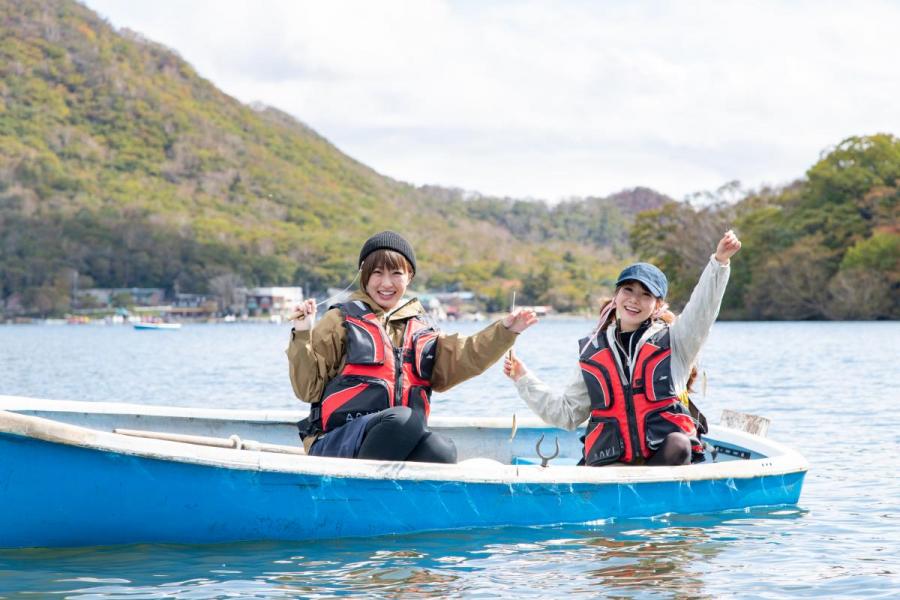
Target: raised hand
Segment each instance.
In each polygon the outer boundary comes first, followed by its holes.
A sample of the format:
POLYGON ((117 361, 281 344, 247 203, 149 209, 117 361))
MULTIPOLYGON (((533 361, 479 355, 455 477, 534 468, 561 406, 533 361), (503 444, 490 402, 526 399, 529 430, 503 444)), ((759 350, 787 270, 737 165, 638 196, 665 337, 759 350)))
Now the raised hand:
POLYGON ((515 382, 524 375, 526 371, 526 367, 514 354, 514 353, 511 349, 504 360, 504 374, 515 382))
POLYGON ((522 309, 520 308, 508 314, 502 321, 504 326, 508 329, 516 333, 521 333, 538 321, 536 314, 532 309, 522 309))
POLYGON ((315 299, 307 299, 302 304, 295 306, 294 310, 289 317, 294 329, 300 331, 311 330, 314 322, 317 310, 315 299))
POLYGON ((715 255, 716 261, 723 265, 728 264, 730 257, 737 253, 741 247, 741 242, 733 231, 732 229, 725 232, 722 238, 718 243, 715 255))

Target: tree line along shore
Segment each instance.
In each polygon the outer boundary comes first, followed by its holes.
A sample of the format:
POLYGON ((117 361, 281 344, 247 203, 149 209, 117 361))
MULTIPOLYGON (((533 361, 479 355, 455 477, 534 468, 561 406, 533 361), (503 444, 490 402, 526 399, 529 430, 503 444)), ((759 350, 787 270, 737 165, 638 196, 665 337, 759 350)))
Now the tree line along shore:
POLYGON ((480 312, 506 310, 513 289, 522 304, 549 306, 559 314, 590 314, 611 288, 621 267, 637 258, 656 263, 670 276, 670 304, 679 309, 721 232, 732 227, 744 241, 722 309, 723 319, 897 319, 900 315, 900 237, 897 209, 900 192, 900 140, 888 133, 850 137, 825 150, 795 182, 747 191, 735 183, 679 201, 641 186, 605 197, 572 198, 552 205, 537 200, 490 197, 437 186, 413 186, 384 176, 346 155, 302 122, 271 107, 241 104, 211 84, 172 51, 133 32, 115 29, 85 6, 71 0, 0 1, 0 148, 0 320, 59 317, 84 309, 85 289, 160 288, 170 304, 183 295, 208 296, 227 305, 229 289, 300 286, 317 298, 351 283, 359 244, 377 230, 395 229, 410 239, 420 256, 416 287, 442 293, 470 291, 480 312))

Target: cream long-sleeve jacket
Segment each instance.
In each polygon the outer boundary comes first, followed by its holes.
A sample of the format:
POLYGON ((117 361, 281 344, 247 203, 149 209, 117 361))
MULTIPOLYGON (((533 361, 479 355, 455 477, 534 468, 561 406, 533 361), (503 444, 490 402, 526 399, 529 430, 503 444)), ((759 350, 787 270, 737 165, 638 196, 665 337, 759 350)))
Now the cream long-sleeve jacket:
MULTIPOLYGON (((666 327, 670 328, 671 358, 671 369, 676 391, 680 393, 684 391, 693 365, 717 317, 730 273, 730 264, 722 265, 716 261, 713 254, 708 262, 683 311, 671 326, 659 321, 652 324, 643 334, 637 347, 641 347, 650 336, 666 327)), ((534 412, 549 424, 571 430, 577 427, 586 420, 590 413, 590 400, 580 367, 576 363, 575 372, 561 394, 557 394, 534 374, 528 370, 515 384, 519 395, 534 412)), ((615 323, 605 331, 610 348, 615 346, 615 323)), ((622 376, 623 371, 618 352, 614 352, 622 376)), ((594 343, 593 339, 587 343, 594 343)))

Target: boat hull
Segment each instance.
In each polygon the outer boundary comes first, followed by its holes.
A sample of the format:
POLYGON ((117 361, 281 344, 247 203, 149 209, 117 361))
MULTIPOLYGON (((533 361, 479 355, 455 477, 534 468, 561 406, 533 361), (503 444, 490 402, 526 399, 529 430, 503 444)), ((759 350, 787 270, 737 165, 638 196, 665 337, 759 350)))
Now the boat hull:
POLYGON ((267 539, 290 540, 373 535, 470 527, 578 523, 601 519, 651 516, 666 513, 711 512, 757 505, 792 504, 799 500, 804 472, 760 477, 634 483, 482 482, 382 479, 247 470, 178 462, 68 446, 4 434, 0 436, 0 454, 3 458, 3 509, 0 513, 0 547, 104 545, 143 542, 203 543, 267 539))
POLYGON ((577 467, 578 433, 553 429, 535 420, 510 427, 506 419, 432 419, 431 427, 452 436, 465 460, 455 465, 338 459, 150 439, 116 433, 117 428, 147 428, 188 434, 262 440, 296 449, 296 415, 253 411, 226 411, 60 402, 0 396, 0 437, 0 547, 54 547, 156 542, 205 543, 259 540, 296 540, 377 535, 460 528, 567 524, 674 513, 704 513, 755 506, 797 504, 808 465, 800 454, 774 442, 738 431, 712 427, 708 440, 722 448, 718 462, 674 467, 577 467), (535 464, 535 443, 540 436, 558 436, 563 450, 547 469, 535 464), (746 451, 747 460, 728 455, 728 449, 746 451))

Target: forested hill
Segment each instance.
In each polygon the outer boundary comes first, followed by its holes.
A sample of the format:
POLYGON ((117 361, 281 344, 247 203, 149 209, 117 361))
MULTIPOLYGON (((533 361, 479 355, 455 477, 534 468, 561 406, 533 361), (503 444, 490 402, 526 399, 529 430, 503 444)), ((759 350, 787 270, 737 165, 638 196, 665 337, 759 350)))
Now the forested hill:
POLYGON ((751 192, 738 202, 712 204, 699 209, 675 202, 640 214, 631 230, 631 242, 640 256, 661 266, 670 277, 670 302, 677 306, 686 302, 698 272, 708 259, 711 248, 724 229, 732 227, 740 232, 744 247, 736 258, 722 312, 731 317, 780 320, 829 319, 900 319, 900 139, 890 134, 848 137, 823 155, 807 172, 805 178, 785 187, 751 192))
POLYGON ((800 180, 782 188, 753 191, 736 202, 733 193, 698 208, 641 187, 605 198, 574 199, 551 206, 538 201, 484 197, 454 189, 410 186, 383 176, 344 154, 301 122, 275 109, 244 105, 215 88, 173 52, 134 33, 115 30, 90 10, 71 0, 0 0, 0 310, 1 316, 62 314, 70 309, 74 287, 162 287, 172 292, 213 292, 225 285, 306 285, 314 291, 349 283, 362 240, 387 227, 406 234, 416 246, 420 266, 416 286, 472 289, 494 310, 505 307, 514 288, 521 303, 553 304, 559 310, 585 309, 609 289, 623 263, 637 256, 656 262, 669 274, 672 306, 681 307, 723 229, 735 226, 744 241, 725 300, 723 316, 767 319, 900 318, 900 140, 890 134, 850 137, 822 155, 800 180))
POLYGON ((544 203, 485 198, 464 200, 459 192, 437 188, 418 188, 386 178, 347 156, 302 123, 275 109, 245 106, 206 81, 172 51, 128 31, 117 31, 86 7, 68 0, 0 0, 0 300, 16 297, 16 304, 36 314, 65 311, 74 278, 84 287, 152 286, 184 291, 206 291, 212 281, 226 277, 249 284, 308 284, 317 290, 352 278, 357 249, 369 234, 389 227, 410 236, 420 257, 422 285, 471 287, 498 301, 516 286, 525 300, 552 302, 562 308, 583 306, 615 273, 628 249, 626 227, 634 218, 629 196, 642 208, 662 206, 666 197, 641 189, 610 199, 590 199, 549 208, 544 203))

